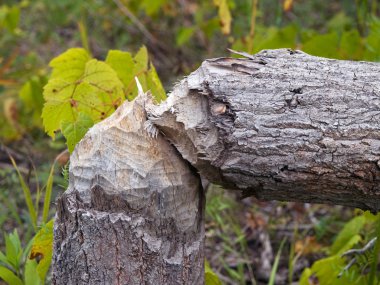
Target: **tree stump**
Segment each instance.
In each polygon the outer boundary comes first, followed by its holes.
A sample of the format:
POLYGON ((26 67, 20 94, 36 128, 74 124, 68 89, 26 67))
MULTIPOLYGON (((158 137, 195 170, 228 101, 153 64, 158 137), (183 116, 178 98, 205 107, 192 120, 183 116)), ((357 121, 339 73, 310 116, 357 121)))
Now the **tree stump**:
POLYGON ((70 180, 68 189, 58 201, 54 233, 53 284, 163 284, 203 284, 204 276, 204 255, 203 251, 204 237, 204 198, 199 176, 167 141, 163 137, 151 138, 143 127, 146 117, 143 97, 139 97, 135 102, 126 102, 110 117, 92 128, 77 146, 71 157, 70 164, 70 180))

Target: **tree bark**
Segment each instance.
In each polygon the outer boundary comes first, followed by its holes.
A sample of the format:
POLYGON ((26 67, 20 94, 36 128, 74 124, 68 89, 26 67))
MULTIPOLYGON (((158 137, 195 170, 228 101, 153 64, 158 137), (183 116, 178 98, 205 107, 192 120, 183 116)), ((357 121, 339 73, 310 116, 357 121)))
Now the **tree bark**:
POLYGON ((264 51, 244 59, 220 58, 207 60, 195 71, 177 85, 167 100, 159 106, 149 105, 148 110, 149 118, 175 146, 184 158, 190 162, 209 181, 231 189, 241 189, 245 196, 253 195, 261 199, 337 204, 378 211, 380 207, 380 65, 376 63, 333 60, 311 56, 299 51, 282 49, 264 51))
POLYGON ((151 138, 144 129, 146 114, 143 107, 145 99, 141 97, 132 103, 126 102, 109 118, 93 127, 77 146, 71 157, 70 164, 70 180, 68 189, 58 201, 54 233, 53 284, 140 284, 203 284, 204 276, 204 256, 203 252, 204 226, 204 198, 199 177, 163 137, 151 138))
POLYGON ((126 102, 109 118, 93 127, 77 146, 70 159, 70 181, 68 189, 59 200, 54 231, 53 284, 204 284, 203 249, 204 227, 204 200, 199 173, 210 181, 228 188, 242 190, 244 195, 253 195, 261 199, 338 204, 376 211, 380 210, 380 63, 342 61, 313 57, 299 51, 283 49, 264 51, 244 59, 222 58, 206 60, 201 67, 178 84, 165 102, 156 106, 145 96, 140 95, 133 103, 126 102))

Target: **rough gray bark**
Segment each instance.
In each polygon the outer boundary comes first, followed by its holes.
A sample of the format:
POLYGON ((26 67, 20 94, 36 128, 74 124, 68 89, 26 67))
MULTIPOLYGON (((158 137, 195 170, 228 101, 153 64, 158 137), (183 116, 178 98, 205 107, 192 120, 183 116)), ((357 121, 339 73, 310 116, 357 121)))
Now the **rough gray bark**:
POLYGON ((204 201, 199 177, 168 142, 161 137, 154 139, 150 138, 144 128, 146 116, 143 106, 144 99, 140 97, 137 101, 124 103, 111 117, 93 127, 85 137, 77 146, 70 159, 70 179, 69 188, 58 201, 54 233, 53 284, 129 284, 203 284, 204 272, 203 240, 204 234, 203 213, 204 201))
POLYGON ((148 109, 149 118, 175 146, 185 159, 189 161, 200 173, 211 181, 231 189, 241 189, 246 196, 253 195, 261 199, 338 204, 376 211, 380 208, 380 64, 376 63, 333 60, 311 56, 299 51, 282 49, 264 51, 244 59, 221 58, 206 60, 199 68, 176 86, 166 102, 157 107, 152 105, 148 109))

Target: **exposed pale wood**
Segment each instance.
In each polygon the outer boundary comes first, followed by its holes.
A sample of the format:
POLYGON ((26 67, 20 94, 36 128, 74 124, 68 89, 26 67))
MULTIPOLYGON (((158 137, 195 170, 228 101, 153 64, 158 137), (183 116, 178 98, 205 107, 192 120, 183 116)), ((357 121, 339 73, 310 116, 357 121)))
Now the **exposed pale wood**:
POLYGON ((244 59, 221 58, 206 60, 199 68, 176 86, 166 102, 157 107, 152 105, 148 109, 149 118, 176 147, 181 154, 204 176, 212 182, 231 189, 242 189, 245 195, 254 195, 261 199, 338 204, 379 211, 380 205, 380 63, 343 61, 314 57, 299 51, 282 49, 264 51, 244 59))
POLYGON ((70 159, 70 181, 69 188, 58 201, 54 233, 53 284, 130 284, 203 284, 204 272, 203 240, 204 234, 203 213, 204 201, 199 177, 168 142, 161 137, 153 139, 148 136, 143 126, 146 119, 146 114, 143 107, 144 98, 140 97, 137 101, 124 103, 111 117, 93 127, 85 137, 77 146, 70 159))

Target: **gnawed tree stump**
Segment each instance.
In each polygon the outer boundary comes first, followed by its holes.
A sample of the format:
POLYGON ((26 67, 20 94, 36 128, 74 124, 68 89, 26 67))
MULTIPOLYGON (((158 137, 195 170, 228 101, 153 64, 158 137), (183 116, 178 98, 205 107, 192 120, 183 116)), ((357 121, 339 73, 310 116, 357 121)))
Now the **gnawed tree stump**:
POLYGON ((111 117, 92 128, 76 148, 71 158, 69 188, 59 200, 54 233, 53 284, 203 284, 203 226, 204 201, 198 172, 212 182, 267 200, 300 201, 346 205, 376 211, 380 210, 380 64, 375 63, 332 60, 310 56, 302 52, 282 49, 265 51, 244 59, 223 58, 206 60, 199 69, 179 83, 165 102, 157 107, 142 95, 132 103, 125 103, 111 117), (156 128, 161 132, 157 138, 150 138, 144 129, 144 123, 154 135, 156 128))
POLYGON ((204 201, 199 177, 168 142, 161 137, 151 139, 143 128, 146 116, 142 97, 132 103, 126 102, 109 118, 93 127, 86 136, 77 146, 71 157, 69 188, 58 201, 54 233, 53 284, 163 284, 202 284, 204 279, 204 268, 203 239, 204 235, 203 214, 204 201))

